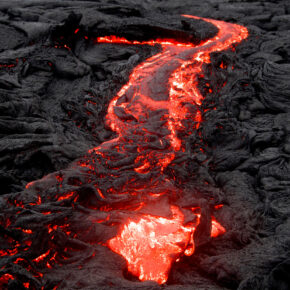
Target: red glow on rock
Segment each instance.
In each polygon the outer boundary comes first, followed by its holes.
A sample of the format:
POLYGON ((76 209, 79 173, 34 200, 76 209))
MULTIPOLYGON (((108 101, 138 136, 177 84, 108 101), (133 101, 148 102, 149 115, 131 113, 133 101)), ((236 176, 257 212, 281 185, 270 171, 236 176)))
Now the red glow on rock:
POLYGON ((212 222, 211 237, 215 237, 214 238, 219 236, 225 233, 226 231, 226 229, 212 217, 212 222))
POLYGON ((18 65, 19 59, 17 58, 16 57, 15 64, 0 64, 0 68, 11 68, 16 67, 17 63, 18 65))
POLYGON ((15 248, 11 250, 7 249, 8 250, 0 250, 0 256, 13 256, 17 254, 18 253, 18 249, 16 248, 15 248))
POLYGON ((32 241, 30 240, 26 240, 25 239, 24 244, 30 247, 32 243, 32 241))
POLYGON ((38 263, 39 262, 46 258, 49 254, 50 252, 50 250, 47 251, 47 252, 39 256, 32 261, 34 261, 38 263))
POLYGON ((146 45, 144 44, 151 45, 157 45, 155 44, 164 45, 172 45, 180 47, 191 47, 195 46, 191 43, 180 43, 173 39, 159 39, 147 41, 130 41, 123 37, 119 37, 112 35, 110 36, 98 37, 96 40, 97 43, 117 43, 121 44, 140 45, 146 45))
POLYGON ((28 229, 16 228, 14 229, 18 229, 27 234, 32 234, 33 233, 32 230, 28 229))
POLYGON ((48 233, 50 233, 58 228, 58 226, 56 225, 53 226, 49 225, 48 226, 48 233))
POLYGON ((222 69, 226 69, 227 68, 226 64, 223 63, 225 62, 221 62, 220 67, 222 69))
POLYGON ((17 263, 21 262, 25 260, 22 258, 18 258, 14 261, 15 264, 19 264, 17 263))
POLYGON ((71 198, 74 194, 75 193, 73 190, 72 192, 68 192, 67 194, 61 196, 56 200, 59 201, 65 200, 71 198))
POLYGON ((105 197, 99 188, 98 190, 97 188, 97 191, 102 199, 105 199, 105 197))
POLYGON ((26 184, 25 188, 27 189, 31 187, 34 183, 35 182, 30 182, 26 184))
POLYGON ((45 211, 41 213, 44 215, 49 215, 53 212, 49 211, 45 211))
POLYGON ((15 278, 10 274, 7 273, 3 275, 0 277, 0 286, 2 286, 6 285, 9 281, 10 280, 14 280, 15 278))
POLYGON ((37 201, 32 203, 28 203, 33 206, 36 205, 40 205, 42 203, 41 196, 38 195, 37 201))

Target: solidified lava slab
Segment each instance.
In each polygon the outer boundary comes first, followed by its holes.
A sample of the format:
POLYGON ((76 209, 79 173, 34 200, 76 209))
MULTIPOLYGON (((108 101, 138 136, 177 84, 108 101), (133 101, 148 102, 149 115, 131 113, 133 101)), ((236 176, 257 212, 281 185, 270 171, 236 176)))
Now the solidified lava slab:
MULTIPOLYGON (((289 71, 289 4, 285 1, 246 2, 210 1, 147 1, 142 4, 127 0, 122 2, 66 1, 1 1, 0 6, 0 97, 1 158, 0 237, 0 277, 1 288, 16 289, 107 289, 157 289, 161 288, 184 289, 289 289, 289 283, 289 71), (137 94, 124 85, 131 81, 132 72, 164 51, 164 43, 149 43, 153 39, 164 39, 196 47, 217 36, 218 29, 206 21, 182 17, 183 13, 240 24, 247 27, 250 35, 246 41, 222 51, 211 51, 208 56, 199 55, 204 62, 193 81, 191 77, 197 63, 187 64, 185 71, 166 66, 142 87, 142 95, 152 96, 158 107, 139 96, 139 103, 148 105, 147 116, 141 108, 130 106, 128 100, 138 102, 137 94), (110 251, 115 246, 125 249, 128 244, 117 237, 128 235, 135 247, 134 230, 141 230, 145 248, 148 235, 151 239, 146 254, 170 241, 169 236, 179 243, 170 244, 173 255, 164 279, 148 279, 117 253, 110 251), (165 108, 164 101, 182 92, 182 100, 172 109, 165 108), (192 104, 187 104, 189 92, 200 93, 200 99, 192 104), (124 43, 101 43, 112 35, 118 36, 124 43), (176 81, 176 76, 192 84, 183 89, 176 81), (142 134, 133 124, 142 123, 142 134)), ((159 270, 148 264, 149 269, 159 270)))

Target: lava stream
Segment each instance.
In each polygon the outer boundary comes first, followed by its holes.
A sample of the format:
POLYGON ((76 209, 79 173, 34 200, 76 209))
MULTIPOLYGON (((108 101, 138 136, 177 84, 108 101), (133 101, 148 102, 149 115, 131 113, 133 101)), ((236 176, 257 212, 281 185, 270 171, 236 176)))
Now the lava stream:
MULTIPOLYGON (((97 43, 128 45, 161 45, 161 51, 137 66, 132 72, 127 83, 109 103, 106 121, 117 137, 91 150, 66 170, 48 175, 39 180, 27 184, 26 189, 14 198, 8 198, 3 209, 8 213, 6 219, 0 222, 0 226, 5 228, 5 244, 0 251, 0 256, 5 258, 9 267, 4 266, 0 269, 6 272, 0 277, 0 287, 20 278, 23 287, 30 288, 30 283, 41 285, 44 274, 38 270, 52 271, 55 265, 68 265, 63 261, 71 256, 70 248, 76 247, 79 252, 85 244, 91 242, 104 250, 109 251, 104 245, 126 259, 129 272, 143 281, 152 280, 161 284, 167 281, 171 265, 183 255, 191 256, 195 250, 195 236, 198 227, 203 221, 203 209, 188 204, 184 207, 179 205, 184 197, 183 192, 166 172, 166 168, 173 163, 178 165, 188 157, 185 146, 187 138, 199 127, 201 120, 200 106, 204 98, 198 89, 198 78, 202 72, 202 65, 210 62, 210 53, 227 49, 246 38, 248 34, 246 27, 219 21, 184 15, 184 17, 199 19, 212 23, 219 29, 216 36, 197 45, 170 40, 132 41, 115 36, 99 37, 97 43), (87 207, 91 214, 82 226, 74 228, 79 212, 87 212, 83 209, 87 207), (14 264, 25 269, 34 276, 33 280, 18 275, 14 264), (71 241, 70 246, 63 249, 57 239, 71 241), (45 228, 39 233, 39 224, 33 220, 35 215, 45 228), (88 240, 83 238, 91 231, 92 235, 103 234, 88 240), (27 225, 18 221, 24 216, 31 221, 27 225), (101 226, 101 230, 95 232, 91 230, 96 224, 101 226), (35 243, 42 239, 46 241, 38 248, 35 243), (119 226, 119 232, 115 232, 115 226, 119 226), (78 238, 82 243, 75 243, 78 238)), ((225 233, 225 229, 212 216, 207 234, 213 238, 225 233)), ((215 209, 219 209, 223 205, 216 205, 215 209)), ((77 261, 83 256, 78 254, 77 261)), ((85 255, 91 255, 89 250, 85 255)))
MULTIPOLYGON (((137 145, 138 154, 135 160, 135 166, 134 170, 140 174, 146 174, 153 170, 162 177, 157 182, 167 184, 168 180, 163 174, 163 170, 174 160, 176 153, 185 151, 185 140, 199 125, 201 118, 199 107, 202 103, 203 97, 198 89, 198 76, 201 72, 203 63, 210 63, 210 53, 224 50, 241 41, 247 37, 248 33, 245 27, 220 21, 184 15, 189 18, 202 19, 213 24, 219 29, 216 36, 198 45, 177 42, 170 40, 159 40, 143 42, 132 41, 114 36, 98 38, 98 43, 143 44, 153 45, 158 44, 162 46, 162 52, 151 57, 136 67, 131 74, 128 82, 110 103, 106 120, 111 129, 119 134, 117 138, 95 148, 91 151, 101 155, 109 160, 108 150, 113 150, 114 146, 131 142, 137 145), (144 148, 148 138, 152 135, 156 137, 162 150, 152 150, 148 153, 144 148)), ((162 283, 166 282, 171 265, 175 261, 183 254, 192 255, 194 251, 194 232, 199 220, 199 216, 195 214, 196 220, 189 225, 183 226, 183 213, 175 206, 171 204, 172 219, 144 214, 128 220, 122 228, 117 236, 108 241, 108 246, 115 252, 123 256, 127 261, 129 271, 134 275, 138 276, 141 281, 152 280, 162 283)), ((224 228, 213 219, 211 236, 215 237, 225 232, 224 228)), ((152 184, 148 183, 146 190, 150 192, 152 184)), ((158 197, 166 193, 159 192, 158 197)))

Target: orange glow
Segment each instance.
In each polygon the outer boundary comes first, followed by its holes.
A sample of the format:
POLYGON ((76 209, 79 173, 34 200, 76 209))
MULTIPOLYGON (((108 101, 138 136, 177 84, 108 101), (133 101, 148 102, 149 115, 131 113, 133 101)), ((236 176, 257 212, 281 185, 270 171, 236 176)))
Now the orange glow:
POLYGON ((34 183, 35 182, 29 182, 31 183, 27 183, 25 187, 27 189, 31 187, 34 183))
POLYGON ((219 236, 225 233, 226 231, 224 227, 217 222, 214 218, 213 216, 212 218, 212 222, 211 237, 215 237, 214 238, 219 236))
POLYGON ((137 41, 130 41, 123 37, 119 37, 112 35, 110 36, 98 37, 96 42, 99 43, 117 43, 121 44, 140 45, 157 45, 155 44, 164 45, 172 45, 180 47, 193 47, 193 44, 189 43, 180 43, 173 39, 159 39, 147 41, 141 41, 143 42, 137 41))
POLYGON ((42 261, 42 260, 48 256, 50 252, 50 250, 47 251, 47 252, 34 259, 33 261, 38 262, 42 261))
POLYGON ((14 229, 18 229, 25 233, 30 234, 34 233, 31 231, 33 230, 28 229, 16 228, 14 229))
POLYGON ((74 194, 76 192, 71 191, 73 192, 68 192, 68 193, 64 195, 59 197, 57 200, 58 201, 66 200, 67 199, 71 198, 74 194))
POLYGON ((48 215, 51 214, 51 211, 46 211, 41 213, 44 215, 48 215))
POLYGON ((10 274, 7 273, 3 275, 0 277, 0 286, 4 286, 3 285, 8 283, 10 279, 11 280, 14 280, 14 277, 10 274))

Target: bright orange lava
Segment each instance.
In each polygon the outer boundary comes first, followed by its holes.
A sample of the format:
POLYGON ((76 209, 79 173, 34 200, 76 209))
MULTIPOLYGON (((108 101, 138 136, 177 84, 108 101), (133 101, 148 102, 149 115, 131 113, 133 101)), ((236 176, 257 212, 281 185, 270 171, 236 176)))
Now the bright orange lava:
POLYGON ((159 283, 163 283, 166 282, 169 270, 171 265, 185 249, 194 246, 187 244, 192 241, 193 228, 183 226, 183 216, 177 207, 172 207, 173 218, 169 219, 147 215, 142 216, 138 221, 128 220, 127 224, 125 224, 120 234, 108 242, 110 248, 125 257, 128 263, 128 270, 135 275, 138 276, 141 281, 148 280, 153 280, 159 283))
MULTIPOLYGON (((143 215, 138 221, 130 220, 124 225, 119 235, 108 241, 109 247, 125 258, 128 263, 128 271, 139 277, 140 281, 152 280, 161 284, 167 281, 169 271, 172 263, 176 261, 182 254, 189 256, 194 253, 195 247, 193 238, 195 229, 199 221, 200 215, 197 215, 196 225, 183 226, 184 218, 182 212, 175 206, 171 206, 171 209, 173 217, 170 219, 148 215, 143 215)), ((216 237, 224 233, 225 229, 216 221, 212 221, 212 227, 211 236, 216 237)))
MULTIPOLYGON (((167 184, 168 180, 163 175, 163 170, 176 158, 176 153, 185 151, 185 138, 198 128, 201 121, 200 107, 203 97, 198 89, 198 77, 202 71, 202 65, 210 62, 210 53, 228 49, 235 43, 239 43, 249 35, 246 28, 239 25, 187 15, 182 15, 188 18, 201 19, 214 25, 219 29, 216 36, 198 45, 186 43, 179 43, 173 40, 157 40, 144 42, 132 41, 114 36, 101 37, 97 39, 97 43, 112 43, 142 45, 161 45, 162 51, 137 66, 130 75, 128 83, 124 85, 117 95, 110 103, 106 120, 111 129, 118 133, 118 137, 95 148, 90 151, 102 156, 109 163, 111 159, 108 152, 116 148, 125 148, 130 143, 136 144, 138 155, 135 159, 135 171, 141 175, 156 170, 161 177, 159 183, 167 184), (144 149, 144 142, 153 135, 157 138, 160 149, 148 151, 144 149)), ((166 282, 171 265, 182 255, 192 255, 194 251, 194 231, 199 222, 200 214, 193 215, 195 222, 185 226, 183 213, 177 206, 171 205, 172 218, 143 214, 137 210, 133 218, 128 220, 120 230, 117 236, 108 241, 109 248, 124 257, 128 265, 128 270, 142 281, 152 280, 161 284, 166 282)), ((211 237, 216 237, 224 233, 225 229, 212 217, 211 237)), ((159 192, 151 196, 161 197, 166 192, 159 192)), ((155 186, 148 184, 148 191, 155 186)))
MULTIPOLYGON (((175 176, 170 179, 165 170, 172 162, 172 167, 187 159, 186 140, 199 127, 202 117, 200 106, 204 98, 198 89, 198 79, 201 75, 203 64, 211 62, 210 53, 228 49, 233 44, 238 43, 248 36, 247 29, 238 25, 193 16, 183 15, 185 17, 204 20, 213 24, 219 29, 216 36, 197 45, 179 42, 169 39, 162 39, 140 42, 114 36, 99 37, 97 43, 113 43, 123 45, 160 45, 162 50, 134 68, 127 83, 110 102, 106 119, 107 125, 117 133, 117 137, 94 148, 78 164, 89 175, 94 174, 96 178, 86 180, 96 189, 98 202, 87 205, 99 211, 110 212, 93 222, 99 223, 108 223, 113 227, 114 216, 124 220, 116 236, 107 241, 107 246, 113 251, 126 259, 129 271, 143 281, 148 280, 155 281, 161 284, 167 281, 171 265, 183 255, 193 255, 195 248, 195 232, 203 218, 202 213, 195 213, 200 208, 180 208, 172 201, 182 197, 181 192, 174 184, 175 176)), ((67 192, 62 184, 63 178, 62 173, 54 176, 57 182, 58 190, 63 189, 55 198, 55 202, 83 202, 76 190, 67 192)), ((44 263, 49 270, 55 263, 56 253, 50 249, 33 258, 32 262, 38 264, 44 263)), ((22 209, 41 206, 42 198, 38 194, 34 201, 27 204, 21 200, 7 201, 12 206, 22 209)), ((72 234, 68 224, 61 225, 50 223, 47 226, 47 234, 53 238, 55 230, 60 230, 68 236, 72 234)), ((214 238, 226 232, 225 228, 212 215, 210 236, 214 238)), ((14 249, 6 248, 0 251, 0 256, 16 256, 22 249, 20 242, 12 240, 14 249)), ((17 278, 13 274, 6 273, 0 277, 0 287, 17 278)), ((34 236, 34 230, 27 228, 15 227, 25 235, 34 236)), ((24 240, 25 252, 32 244, 32 239, 28 238, 24 240)), ((26 185, 27 190, 36 186, 38 182, 32 182, 26 185)), ((18 257, 14 262, 16 264, 25 262, 23 258, 18 257)), ((40 272, 34 271, 34 276, 40 278, 44 275, 40 272)), ((4 226, 9 227, 13 221, 8 218, 4 226)), ((42 209, 41 213, 48 216, 53 213, 42 209)), ((26 288, 30 287, 30 283, 25 281, 21 284, 26 288)), ((223 208, 220 203, 213 208, 217 209, 223 208)), ((52 175, 42 178, 50 181, 52 175)), ((222 63, 219 68, 224 69, 227 67, 222 63)), ((32 269, 29 262, 28 269, 32 269)))

